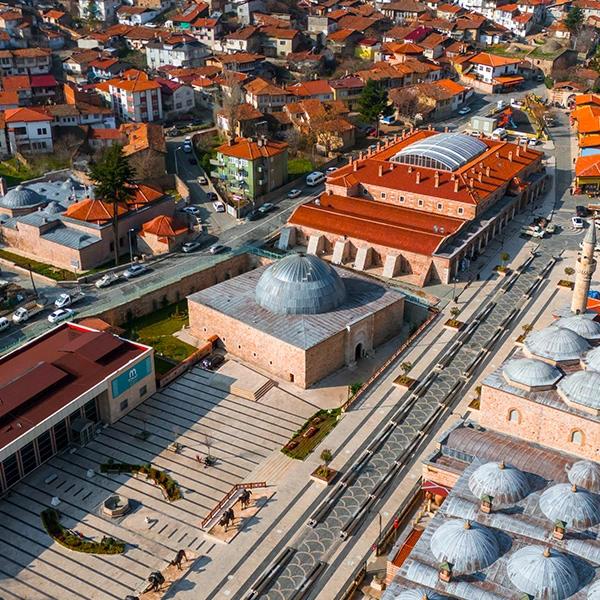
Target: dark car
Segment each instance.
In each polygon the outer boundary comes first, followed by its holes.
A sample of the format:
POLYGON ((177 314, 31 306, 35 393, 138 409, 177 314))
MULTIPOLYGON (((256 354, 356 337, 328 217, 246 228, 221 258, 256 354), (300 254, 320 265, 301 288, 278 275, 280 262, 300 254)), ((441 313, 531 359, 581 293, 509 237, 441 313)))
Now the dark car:
POLYGON ((246 221, 254 221, 260 218, 261 214, 261 212, 260 211, 255 209, 256 210, 251 210, 246 216, 246 221))
POLYGON ((586 217, 588 212, 586 207, 581 205, 577 205, 579 206, 576 206, 576 216, 582 218, 586 217))
POLYGON ((207 357, 202 360, 202 367, 209 370, 213 370, 219 367, 224 361, 224 357, 218 354, 214 354, 207 357))
POLYGON ((218 199, 217 194, 213 192, 207 192, 206 195, 208 201, 217 201, 218 199))

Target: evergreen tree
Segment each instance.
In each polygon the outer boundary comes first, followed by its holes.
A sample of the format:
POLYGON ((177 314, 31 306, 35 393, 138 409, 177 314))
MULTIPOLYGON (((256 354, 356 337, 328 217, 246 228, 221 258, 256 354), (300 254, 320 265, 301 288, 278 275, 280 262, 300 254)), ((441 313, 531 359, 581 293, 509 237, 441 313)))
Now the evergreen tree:
POLYGON ((394 113, 393 108, 389 103, 388 92, 380 82, 369 79, 364 87, 359 100, 360 113, 367 123, 374 123, 378 129, 379 118, 382 116, 388 116, 394 113))
POLYGON ((577 31, 580 27, 584 20, 584 14, 582 9, 577 6, 573 6, 569 11, 565 19, 565 23, 571 32, 577 31))
POLYGON ((105 150, 98 161, 90 165, 90 177, 95 185, 95 197, 104 201, 112 203, 113 211, 113 238, 115 266, 119 265, 119 241, 118 210, 133 194, 135 171, 131 166, 128 159, 123 153, 123 148, 118 144, 105 150))

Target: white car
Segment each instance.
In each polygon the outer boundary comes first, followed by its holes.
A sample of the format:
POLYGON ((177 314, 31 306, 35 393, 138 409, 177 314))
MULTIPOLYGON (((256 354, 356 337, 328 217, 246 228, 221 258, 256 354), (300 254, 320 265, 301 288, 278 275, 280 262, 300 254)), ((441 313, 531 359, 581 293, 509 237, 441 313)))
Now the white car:
POLYGON ((182 245, 182 251, 185 253, 189 253, 193 252, 201 247, 203 245, 199 242, 194 241, 190 242, 187 242, 182 245))
POLYGON ((0 331, 2 331, 6 329, 10 326, 10 320, 5 317, 0 317, 0 331))
POLYGON ((75 313, 73 309, 68 308, 59 309, 54 311, 47 317, 48 321, 52 324, 60 323, 60 322, 72 319, 75 313))
POLYGON ((471 112, 471 108, 467 106, 464 106, 458 110, 458 114, 461 115, 466 115, 470 113, 471 112))
POLYGON ((582 218, 578 217, 572 217, 572 224, 573 228, 578 229, 583 229, 584 227, 584 222, 582 218))
POLYGON ((222 213, 226 212, 225 206, 222 202, 216 201, 218 202, 213 202, 213 207, 215 211, 219 213, 224 212, 222 213))
POLYGON ((182 148, 185 153, 191 153, 192 151, 192 144, 191 137, 187 136, 184 141, 182 148))
POLYGON ((338 168, 336 167, 329 167, 326 169, 326 173, 329 174, 333 173, 333 172, 337 171, 338 168))
POLYGON ((299 197, 301 194, 302 193, 300 189, 292 189, 287 193, 288 198, 293 199, 299 197))
POLYGON ((181 210, 186 213, 195 216, 199 216, 201 211, 199 210, 201 209, 196 206, 187 206, 181 210))
POLYGON ((218 254, 225 251, 227 247, 221 244, 215 244, 209 248, 208 252, 213 255, 218 254))
POLYGON ((124 271, 123 276, 127 279, 131 279, 139 276, 145 273, 149 270, 147 266, 139 264, 131 265, 128 269, 124 271))
POLYGON ((206 177, 204 176, 199 176, 198 179, 197 178, 199 184, 203 185, 207 185, 208 182, 206 177))
POLYGON ((107 273, 95 282, 95 288, 102 288, 107 287, 119 280, 120 276, 116 273, 107 273))

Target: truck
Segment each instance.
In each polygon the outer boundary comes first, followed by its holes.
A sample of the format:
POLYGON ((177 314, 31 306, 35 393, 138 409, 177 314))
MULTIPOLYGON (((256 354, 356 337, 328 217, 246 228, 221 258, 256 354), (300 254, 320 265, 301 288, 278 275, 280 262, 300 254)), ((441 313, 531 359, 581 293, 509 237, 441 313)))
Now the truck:
POLYGON ((85 294, 80 291, 75 292, 67 293, 61 293, 56 299, 54 303, 55 308, 59 309, 61 308, 65 308, 74 304, 84 298, 85 294))
POLYGON ((16 324, 23 323, 44 310, 47 305, 47 299, 43 297, 39 297, 37 300, 34 300, 16 309, 12 316, 12 321, 16 324))

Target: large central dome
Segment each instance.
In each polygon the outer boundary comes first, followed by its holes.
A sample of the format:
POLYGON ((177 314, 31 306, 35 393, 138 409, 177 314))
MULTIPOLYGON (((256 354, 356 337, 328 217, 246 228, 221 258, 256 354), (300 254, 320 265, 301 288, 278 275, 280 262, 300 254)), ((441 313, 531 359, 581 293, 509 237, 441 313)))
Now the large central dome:
POLYGON ((261 276, 256 286, 256 303, 275 314, 318 314, 333 311, 346 301, 346 289, 344 283, 332 266, 314 255, 307 255, 298 254, 288 256, 269 266, 261 276))

